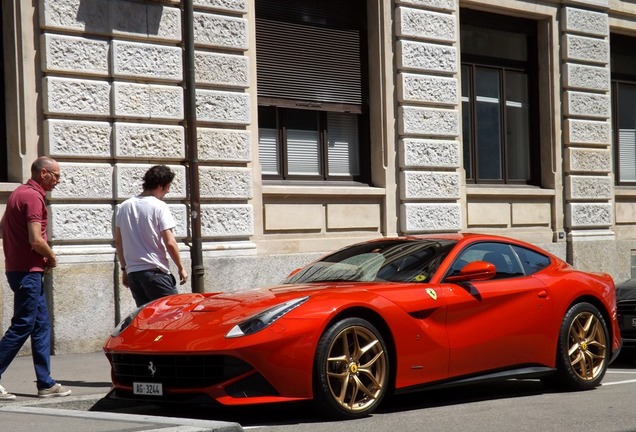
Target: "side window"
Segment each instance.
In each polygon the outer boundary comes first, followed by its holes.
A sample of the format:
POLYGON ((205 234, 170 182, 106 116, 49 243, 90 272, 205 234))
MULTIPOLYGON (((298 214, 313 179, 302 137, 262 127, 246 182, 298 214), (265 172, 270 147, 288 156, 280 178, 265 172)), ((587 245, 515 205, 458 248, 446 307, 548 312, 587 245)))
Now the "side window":
POLYGON ((484 261, 492 263, 496 268, 497 273, 496 278, 507 278, 521 276, 525 274, 518 257, 510 246, 502 243, 480 243, 469 246, 461 253, 451 267, 449 275, 457 274, 467 264, 474 261, 484 261))
POLYGON ((548 266, 551 262, 550 258, 546 256, 531 250, 516 246, 512 246, 522 264, 525 272, 528 276, 539 271, 548 266))

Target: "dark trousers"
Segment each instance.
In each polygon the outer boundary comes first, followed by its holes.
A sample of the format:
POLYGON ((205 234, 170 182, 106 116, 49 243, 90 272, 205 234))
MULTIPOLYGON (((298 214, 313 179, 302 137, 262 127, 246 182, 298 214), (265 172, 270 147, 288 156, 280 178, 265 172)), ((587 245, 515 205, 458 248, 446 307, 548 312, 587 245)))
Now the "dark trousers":
POLYGON ((32 356, 36 375, 36 383, 38 390, 49 388, 56 384, 50 375, 50 322, 43 281, 43 274, 39 272, 7 272, 6 276, 14 295, 14 314, 9 327, 0 342, 0 376, 4 373, 29 337, 31 337, 32 356))
POLYGON ((137 306, 141 306, 149 302, 165 296, 177 294, 176 282, 175 277, 171 274, 166 274, 159 270, 147 270, 130 273, 127 275, 130 290, 137 306))

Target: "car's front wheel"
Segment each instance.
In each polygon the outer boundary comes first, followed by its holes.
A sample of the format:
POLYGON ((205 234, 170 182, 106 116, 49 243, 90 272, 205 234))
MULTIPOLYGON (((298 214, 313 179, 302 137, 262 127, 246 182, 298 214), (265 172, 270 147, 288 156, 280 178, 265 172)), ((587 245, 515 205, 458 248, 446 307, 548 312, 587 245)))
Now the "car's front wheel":
POLYGON ((317 345, 314 374, 314 400, 323 413, 333 417, 350 419, 367 416, 377 408, 387 391, 389 375, 389 358, 385 343, 379 331, 368 321, 358 318, 347 318, 333 325, 325 331, 317 345))
POLYGON ((610 350, 608 346, 609 336, 607 325, 602 315, 594 305, 583 301, 571 307, 565 315, 560 330, 556 363, 557 369, 556 375, 543 379, 546 384, 569 390, 584 390, 593 388, 600 385, 608 366, 610 350))

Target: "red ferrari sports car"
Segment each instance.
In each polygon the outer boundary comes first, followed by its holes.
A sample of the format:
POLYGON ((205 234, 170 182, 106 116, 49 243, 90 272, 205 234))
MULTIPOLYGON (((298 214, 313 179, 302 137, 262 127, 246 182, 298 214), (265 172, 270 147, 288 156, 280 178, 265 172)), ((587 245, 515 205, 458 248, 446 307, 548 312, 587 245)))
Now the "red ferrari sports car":
POLYGON ((621 350, 614 282, 609 275, 580 272, 546 251, 521 241, 488 235, 460 234, 384 238, 350 246, 335 252, 293 273, 281 286, 234 293, 181 294, 163 298, 142 306, 118 325, 103 347, 112 367, 113 387, 108 397, 145 399, 159 402, 184 401, 238 405, 306 400, 312 400, 325 414, 340 418, 355 418, 372 414, 386 395, 491 379, 538 378, 548 385, 569 390, 584 390, 599 386, 607 368, 621 350))

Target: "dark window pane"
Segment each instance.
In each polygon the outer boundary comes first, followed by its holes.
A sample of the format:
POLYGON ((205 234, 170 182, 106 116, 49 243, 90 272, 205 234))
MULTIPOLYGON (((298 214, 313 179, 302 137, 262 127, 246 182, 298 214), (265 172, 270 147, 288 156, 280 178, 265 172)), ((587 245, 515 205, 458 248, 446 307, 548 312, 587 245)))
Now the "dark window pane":
POLYGON ((548 257, 531 250, 517 246, 513 246, 514 251, 516 252, 523 266, 524 270, 527 275, 533 274, 549 265, 551 261, 548 257))
POLYGON ((497 70, 480 68, 476 71, 476 109, 477 157, 477 175, 479 179, 498 180, 503 179, 502 164, 501 121, 500 74, 497 70))
POLYGON ((508 72, 506 76, 506 112, 507 150, 508 148, 507 158, 508 178, 515 180, 530 180, 530 144, 529 115, 528 82, 526 73, 508 72))
POLYGON ((473 104, 471 91, 472 83, 472 78, 471 69, 463 65, 462 70, 462 80, 461 84, 462 94, 462 129, 463 151, 463 161, 467 179, 473 179, 474 177, 472 167, 473 165, 471 149, 473 144, 472 141, 472 121, 471 117, 473 104))

